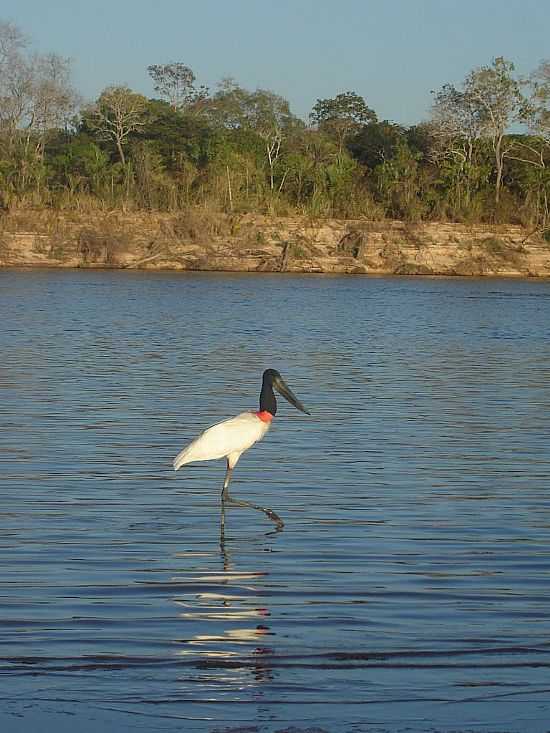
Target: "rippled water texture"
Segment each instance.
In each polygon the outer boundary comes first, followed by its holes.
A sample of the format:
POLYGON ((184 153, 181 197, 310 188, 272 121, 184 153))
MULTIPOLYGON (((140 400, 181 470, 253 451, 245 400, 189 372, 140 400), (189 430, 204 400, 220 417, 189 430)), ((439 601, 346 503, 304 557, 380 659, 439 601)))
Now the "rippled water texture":
POLYGON ((550 722, 550 282, 62 271, 1 271, 0 276, 1 337, 0 388, 0 726, 1 732, 129 730, 210 732, 227 728, 268 733, 292 727, 340 731, 548 731, 550 722), (236 506, 227 509, 225 542, 220 546, 219 523, 224 462, 193 464, 174 474, 170 463, 180 448, 207 425, 257 405, 262 369, 275 366, 313 414, 308 418, 283 401, 268 437, 244 455, 234 473, 233 495, 275 510, 286 523, 281 532, 260 512, 236 506))

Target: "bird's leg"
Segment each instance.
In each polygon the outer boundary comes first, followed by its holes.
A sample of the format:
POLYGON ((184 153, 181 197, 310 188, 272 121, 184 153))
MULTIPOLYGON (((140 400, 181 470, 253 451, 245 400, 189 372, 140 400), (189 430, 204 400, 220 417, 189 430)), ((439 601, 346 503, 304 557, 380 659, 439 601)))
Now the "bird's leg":
POLYGON ((228 489, 231 479, 233 469, 227 460, 227 469, 224 481, 221 498, 222 502, 220 532, 220 541, 223 545, 224 539, 225 517, 225 501, 233 505, 252 509, 263 512, 267 517, 277 525, 277 532, 284 527, 284 523, 278 515, 273 510, 242 500, 234 499, 229 493, 228 489))
POLYGON ((229 484, 231 480, 233 468, 230 465, 228 459, 227 464, 227 468, 222 491, 222 505, 225 500, 230 500, 230 498, 228 490, 229 484))
POLYGON ((221 499, 220 535, 220 545, 223 551, 225 539, 225 500, 230 501, 230 497, 228 491, 228 487, 231 479, 232 471, 228 459, 227 464, 227 468, 222 490, 221 499))
POLYGON ((247 501, 234 499, 233 497, 228 497, 227 501, 234 505, 246 508, 250 508, 255 510, 263 512, 267 517, 277 525, 277 531, 281 530, 284 526, 284 523, 280 517, 272 510, 268 508, 257 505, 247 501))
POLYGON ((222 522, 224 517, 224 499, 229 503, 235 506, 252 509, 263 512, 267 517, 277 525, 277 530, 284 528, 284 523, 280 517, 272 510, 268 508, 260 506, 244 500, 235 499, 227 493, 224 498, 222 493, 222 522))

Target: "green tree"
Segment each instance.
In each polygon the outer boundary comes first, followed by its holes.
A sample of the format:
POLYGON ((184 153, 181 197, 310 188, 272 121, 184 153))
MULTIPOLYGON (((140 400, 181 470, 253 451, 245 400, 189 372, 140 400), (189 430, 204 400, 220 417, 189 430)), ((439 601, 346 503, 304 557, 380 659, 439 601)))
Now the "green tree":
POLYGON ((386 120, 381 122, 374 121, 363 127, 348 143, 348 148, 354 158, 363 165, 372 170, 378 165, 385 161, 393 158, 397 149, 400 144, 406 143, 406 128, 386 120))
POLYGON ((67 188, 72 195, 82 191, 88 192, 101 197, 108 177, 109 167, 108 155, 87 135, 79 134, 70 137, 64 133, 54 137, 48 142, 45 152, 49 183, 55 189, 67 188))
POLYGON ((374 111, 368 107, 363 97, 352 91, 339 94, 335 98, 318 99, 309 116, 311 123, 337 140, 340 152, 348 139, 360 130, 362 126, 375 122, 377 117, 374 111))
POLYGON ((139 130, 139 137, 150 142, 161 157, 165 168, 170 171, 179 171, 181 167, 189 162, 198 167, 204 167, 207 162, 209 141, 213 137, 213 132, 206 119, 201 116, 174 108, 164 101, 158 100, 148 100, 142 118, 143 124, 139 130))
POLYGON ((393 218, 416 220, 423 218, 426 211, 426 202, 423 197, 422 178, 419 166, 420 153, 412 151, 403 139, 397 144, 393 156, 385 160, 375 168, 374 173, 379 199, 386 208, 386 213, 393 218))
POLYGON ((275 171, 286 141, 295 129, 300 129, 304 126, 291 112, 287 100, 271 91, 259 89, 253 92, 243 89, 231 79, 227 79, 222 82, 218 91, 205 105, 204 111, 215 127, 225 131, 234 131, 238 130, 251 131, 262 140, 268 171, 270 190, 275 191, 275 171))

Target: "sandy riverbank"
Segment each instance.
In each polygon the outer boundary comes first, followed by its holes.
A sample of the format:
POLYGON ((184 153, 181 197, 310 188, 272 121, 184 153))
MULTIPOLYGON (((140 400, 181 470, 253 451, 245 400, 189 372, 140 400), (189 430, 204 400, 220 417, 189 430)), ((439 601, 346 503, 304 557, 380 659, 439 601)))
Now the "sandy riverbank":
POLYGON ((19 210, 3 214, 0 220, 0 266, 92 267, 223 271, 304 272, 324 273, 550 277, 550 243, 517 225, 473 225, 428 222, 313 220, 305 218, 271 218, 259 215, 230 215, 206 213, 198 210, 175 214, 106 212, 89 213, 19 210))

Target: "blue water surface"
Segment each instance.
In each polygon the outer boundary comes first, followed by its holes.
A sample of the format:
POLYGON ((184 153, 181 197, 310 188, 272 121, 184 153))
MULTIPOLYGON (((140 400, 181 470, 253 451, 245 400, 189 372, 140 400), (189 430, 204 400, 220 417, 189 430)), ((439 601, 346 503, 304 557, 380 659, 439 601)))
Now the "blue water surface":
POLYGON ((0 270, 0 728, 3 733, 66 731, 242 731, 262 733, 316 728, 329 733, 407 731, 544 733, 550 728, 550 283, 542 281, 84 271, 0 270), (262 370, 276 367, 313 414, 307 417, 282 400, 270 434, 243 456, 234 473, 234 496, 273 509, 286 523, 281 532, 258 510, 228 506, 224 542, 220 542, 220 498, 224 462, 195 464, 173 473, 172 457, 203 428, 246 409, 257 409, 262 370))

